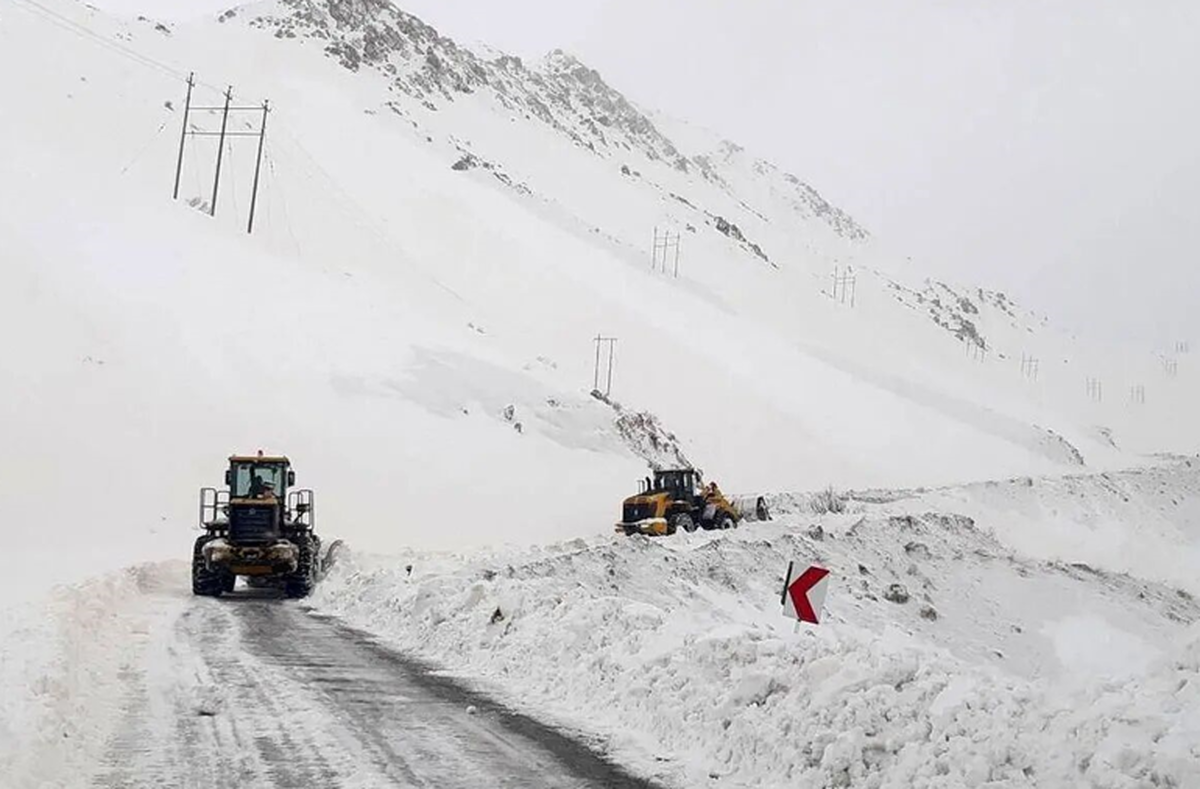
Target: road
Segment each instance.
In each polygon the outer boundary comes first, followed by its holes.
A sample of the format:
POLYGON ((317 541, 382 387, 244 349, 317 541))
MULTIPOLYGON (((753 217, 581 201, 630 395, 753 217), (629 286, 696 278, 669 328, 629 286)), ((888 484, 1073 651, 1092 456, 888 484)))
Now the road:
POLYGON ((123 672, 126 689, 120 731, 92 785, 104 789, 143 787, 245 788, 424 787, 446 789, 494 787, 647 788, 652 785, 633 777, 566 734, 515 712, 334 620, 315 615, 299 603, 248 592, 218 600, 178 597, 146 632, 146 661, 123 672))

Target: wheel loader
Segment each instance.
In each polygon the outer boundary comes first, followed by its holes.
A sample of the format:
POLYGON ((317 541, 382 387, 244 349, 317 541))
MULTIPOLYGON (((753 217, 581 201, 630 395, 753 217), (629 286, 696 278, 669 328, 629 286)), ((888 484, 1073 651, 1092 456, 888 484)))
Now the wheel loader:
POLYGON ((656 470, 652 479, 648 477, 639 483, 640 493, 624 500, 621 523, 616 524, 616 531, 628 535, 638 533, 657 536, 673 534, 680 530, 691 532, 698 528, 713 529, 734 529, 740 522, 740 513, 714 484, 704 485, 699 472, 693 469, 656 470))
POLYGON ((244 576, 252 587, 279 587, 287 597, 306 597, 330 565, 340 544, 337 540, 323 558, 320 553, 321 541, 314 529, 314 501, 311 489, 295 489, 295 472, 286 456, 266 456, 260 451, 254 456, 231 455, 225 475, 225 489, 202 488, 200 492, 200 523, 206 533, 195 540, 192 561, 192 588, 195 595, 215 597, 234 590, 237 577, 244 576))

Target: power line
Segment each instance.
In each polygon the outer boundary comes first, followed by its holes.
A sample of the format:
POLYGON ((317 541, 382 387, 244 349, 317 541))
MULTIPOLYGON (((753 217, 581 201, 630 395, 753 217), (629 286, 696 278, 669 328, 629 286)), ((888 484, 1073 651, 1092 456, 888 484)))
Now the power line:
POLYGON ((124 176, 137 162, 157 139, 159 135, 163 132, 170 120, 169 116, 160 125, 156 131, 150 138, 137 152, 129 162, 120 170, 120 175, 124 176))
MULTIPOLYGON (((80 23, 34 0, 14 0, 34 15, 63 30, 93 43, 137 65, 181 80, 190 78, 187 72, 96 33, 80 23)), ((290 137, 297 150, 314 166, 315 172, 323 176, 336 195, 359 216, 382 244, 393 252, 401 252, 401 256, 407 259, 377 222, 353 197, 348 194, 303 145, 296 136, 289 133, 285 128, 284 133, 290 137)), ((435 284, 458 300, 467 303, 461 295, 424 269, 409 261, 411 265, 435 284)), ((196 79, 193 83, 222 94, 222 89, 215 85, 196 79)), ((195 153, 195 133, 189 135, 185 126, 184 136, 193 136, 192 147, 195 153)), ((215 195, 209 210, 215 210, 215 195)), ((219 147, 218 158, 222 154, 219 147)))
MULTIPOLYGON (((340 182, 321 165, 314 155, 306 149, 297 136, 288 129, 286 124, 282 124, 284 128, 281 132, 304 158, 312 165, 314 173, 324 178, 336 203, 339 199, 352 217, 357 215, 366 227, 389 251, 393 252, 437 286, 461 302, 470 303, 464 297, 421 266, 413 262, 407 254, 396 246, 385 225, 372 215, 341 186, 340 182)), ((275 125, 281 125, 279 117, 275 125)))
POLYGON ((78 22, 33 0, 14 0, 28 10, 59 28, 91 41, 142 66, 150 68, 175 77, 185 76, 182 72, 168 65, 100 35, 78 22))
MULTIPOLYGON (((231 198, 234 205, 235 212, 240 212, 238 196, 236 188, 236 178, 231 176, 229 180, 231 193, 231 198)), ((226 145, 230 168, 233 169, 236 167, 233 157, 233 146, 231 141, 227 141, 226 145)))
MULTIPOLYGON (((193 173, 195 181, 196 191, 195 200, 201 201, 201 205, 203 205, 203 187, 200 178, 199 170, 193 167, 193 173)), ((193 156, 198 158, 196 139, 192 136, 191 141, 191 145, 193 153, 193 156)))
MULTIPOLYGON (((287 204, 285 190, 281 187, 278 191, 286 229, 293 243, 298 257, 303 259, 303 255, 298 241, 293 229, 287 204)), ((273 158, 269 154, 265 154, 266 159, 271 177, 270 184, 278 184, 278 179, 273 158)), ((270 194, 275 195, 274 190, 270 194)))
MULTIPOLYGON (((34 15, 55 26, 80 38, 85 39, 137 65, 177 79, 187 78, 187 72, 97 33, 81 23, 34 0, 14 0, 34 15)), ((197 80, 198 85, 219 93, 221 89, 213 84, 197 80)))

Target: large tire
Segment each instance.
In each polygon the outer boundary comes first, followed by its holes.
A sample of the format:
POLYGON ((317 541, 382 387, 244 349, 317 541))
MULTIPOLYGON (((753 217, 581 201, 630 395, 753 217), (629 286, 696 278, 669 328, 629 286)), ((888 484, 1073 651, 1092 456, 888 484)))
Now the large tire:
POLYGON ((210 570, 207 566, 202 553, 203 546, 214 538, 210 535, 204 535, 196 539, 194 546, 192 566, 192 589, 194 595, 203 596, 219 597, 225 589, 226 579, 230 574, 219 571, 210 570))
POLYGON ((736 528, 737 522, 730 514, 722 512, 717 514, 715 521, 716 527, 722 530, 726 530, 736 528))
POLYGON ((286 577, 284 585, 285 595, 290 598, 303 598, 311 594, 316 582, 316 545, 310 535, 301 535, 296 541, 299 551, 298 563, 296 571, 286 577))
POLYGON ((686 512, 679 512, 672 516, 669 521, 669 525, 673 531, 682 530, 686 532, 693 532, 697 530, 697 525, 691 514, 686 512))

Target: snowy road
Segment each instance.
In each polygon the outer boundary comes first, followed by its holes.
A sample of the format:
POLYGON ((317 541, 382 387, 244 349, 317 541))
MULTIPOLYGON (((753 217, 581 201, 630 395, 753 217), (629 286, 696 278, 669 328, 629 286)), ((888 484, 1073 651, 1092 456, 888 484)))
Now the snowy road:
POLYGON ((648 787, 569 737, 527 717, 512 712, 331 619, 318 617, 295 603, 245 593, 218 601, 165 595, 145 631, 144 661, 126 668, 123 722, 93 785, 107 789, 130 787, 585 787, 648 787))

